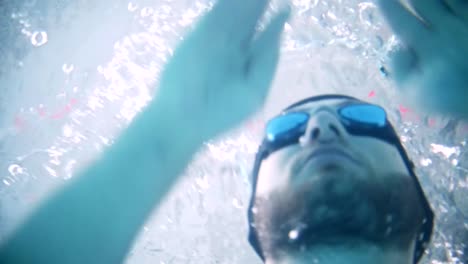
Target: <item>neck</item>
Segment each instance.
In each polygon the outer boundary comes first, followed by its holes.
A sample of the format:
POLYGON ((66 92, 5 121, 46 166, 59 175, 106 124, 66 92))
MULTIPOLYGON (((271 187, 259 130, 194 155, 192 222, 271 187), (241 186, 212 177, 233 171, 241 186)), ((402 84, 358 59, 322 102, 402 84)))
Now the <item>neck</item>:
POLYGON ((373 245, 354 245, 352 246, 321 246, 315 247, 296 254, 285 254, 274 259, 267 258, 265 264, 340 264, 344 263, 351 264, 373 264, 377 263, 382 264, 413 264, 413 252, 411 246, 408 250, 396 249, 386 249, 373 245))

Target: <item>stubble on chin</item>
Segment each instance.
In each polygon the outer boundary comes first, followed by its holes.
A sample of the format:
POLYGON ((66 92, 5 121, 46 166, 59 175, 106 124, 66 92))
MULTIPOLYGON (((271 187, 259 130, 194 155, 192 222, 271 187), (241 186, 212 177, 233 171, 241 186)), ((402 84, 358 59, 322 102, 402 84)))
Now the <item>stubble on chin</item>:
POLYGON ((271 251, 290 250, 310 247, 316 244, 338 243, 345 238, 357 238, 378 243, 385 243, 413 233, 422 219, 421 203, 418 196, 412 179, 406 175, 388 175, 383 180, 371 175, 354 175, 350 172, 342 171, 338 174, 315 176, 315 179, 295 185, 293 189, 289 186, 271 193, 267 196, 257 197, 255 201, 256 212, 255 223, 262 246, 271 251))

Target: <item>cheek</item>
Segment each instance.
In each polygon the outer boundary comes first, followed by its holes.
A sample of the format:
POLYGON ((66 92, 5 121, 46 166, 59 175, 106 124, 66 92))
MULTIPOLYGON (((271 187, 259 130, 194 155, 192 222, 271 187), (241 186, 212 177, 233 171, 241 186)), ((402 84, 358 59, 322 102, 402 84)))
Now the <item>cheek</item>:
POLYGON ((399 151, 393 146, 387 143, 377 140, 371 139, 373 140, 361 140, 360 145, 360 149, 368 161, 373 170, 379 175, 394 174, 407 174, 408 172, 403 160, 400 155, 399 151))
POLYGON ((256 196, 265 196, 275 191, 280 189, 284 189, 289 183, 289 173, 286 166, 280 166, 285 163, 272 156, 264 160, 261 165, 260 168, 257 181, 256 196))

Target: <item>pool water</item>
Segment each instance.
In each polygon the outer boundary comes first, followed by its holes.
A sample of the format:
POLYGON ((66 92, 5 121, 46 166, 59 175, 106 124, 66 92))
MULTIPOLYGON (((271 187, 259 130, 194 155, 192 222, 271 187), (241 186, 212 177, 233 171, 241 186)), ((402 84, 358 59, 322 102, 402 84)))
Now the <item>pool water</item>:
MULTIPOLYGON (((398 43, 373 1, 339 0, 293 0, 293 18, 286 26, 281 59, 276 79, 264 109, 241 128, 229 133, 219 140, 207 142, 187 169, 184 176, 166 198, 163 204, 146 223, 127 259, 128 263, 261 263, 247 243, 246 209, 250 190, 249 174, 265 121, 285 106, 304 97, 324 93, 343 93, 383 105, 388 111, 410 155, 416 164, 419 178, 437 216, 433 242, 423 263, 468 263, 468 153, 466 145, 468 124, 463 121, 435 115, 427 115, 414 108, 396 88, 390 78, 391 71, 388 67, 388 54, 398 43)), ((100 1, 21 0, 10 3, 0 3, 0 110, 0 243, 34 206, 53 190, 74 177, 76 171, 90 163, 97 154, 110 144, 157 92, 156 85, 160 71, 176 44, 199 16, 210 7, 213 1, 164 0, 100 1)), ((271 8, 276 9, 282 1, 274 1, 271 8)))

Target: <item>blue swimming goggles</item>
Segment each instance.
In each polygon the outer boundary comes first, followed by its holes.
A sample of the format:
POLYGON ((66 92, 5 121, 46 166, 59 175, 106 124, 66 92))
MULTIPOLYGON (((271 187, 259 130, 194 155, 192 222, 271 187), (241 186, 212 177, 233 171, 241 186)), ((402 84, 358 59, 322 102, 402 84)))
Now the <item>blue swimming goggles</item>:
MULTIPOLYGON (((358 101, 354 101, 347 100, 346 102, 338 105, 335 108, 342 124, 349 134, 375 137, 391 143, 395 141, 395 133, 388 129, 387 116, 385 110, 379 106, 358 101)), ((299 138, 305 133, 310 116, 310 112, 292 110, 296 106, 291 106, 285 110, 282 114, 272 119, 267 123, 265 131, 265 138, 264 147, 267 148, 269 153, 289 145, 298 143, 299 138)))
POLYGON ((425 219, 419 231, 418 239, 416 240, 414 264, 419 261, 428 245, 432 234, 433 228, 434 214, 425 195, 414 171, 414 165, 409 158, 394 129, 388 120, 385 110, 379 106, 364 102, 350 96, 338 95, 322 95, 305 99, 294 104, 285 109, 282 114, 272 119, 267 123, 265 131, 265 137, 257 153, 253 169, 252 178, 252 191, 250 203, 248 210, 249 234, 248 238, 250 243, 259 256, 264 259, 254 224, 254 219, 255 215, 252 209, 255 200, 257 179, 259 170, 261 163, 269 154, 286 146, 298 143, 301 136, 305 133, 310 116, 309 112, 296 110, 299 106, 314 102, 323 100, 344 99, 345 103, 336 106, 336 110, 341 122, 348 133, 353 135, 368 136, 380 139, 394 145, 398 150, 416 184, 416 188, 423 204, 425 219))

